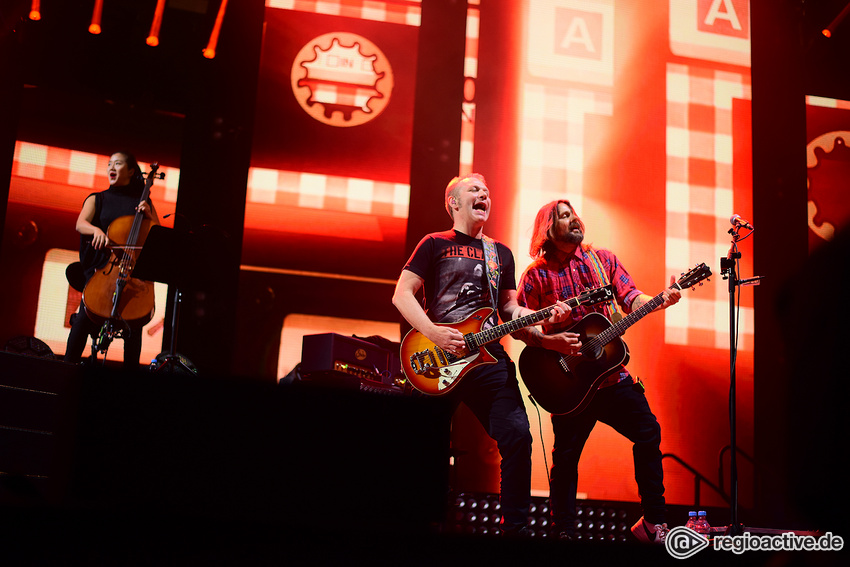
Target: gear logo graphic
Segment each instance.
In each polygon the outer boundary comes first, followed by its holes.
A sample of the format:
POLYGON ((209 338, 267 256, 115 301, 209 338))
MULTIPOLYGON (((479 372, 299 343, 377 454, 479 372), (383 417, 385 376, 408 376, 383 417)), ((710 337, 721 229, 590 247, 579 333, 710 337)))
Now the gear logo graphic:
POLYGON ((315 119, 331 126, 344 127, 358 126, 376 118, 386 107, 390 100, 393 87, 393 73, 387 58, 376 45, 364 37, 349 32, 333 32, 316 37, 301 48, 292 65, 291 78, 292 90, 302 109, 315 119))
POLYGON ((850 226, 850 209, 846 194, 846 181, 850 175, 850 149, 847 144, 850 140, 850 131, 833 131, 822 134, 807 144, 808 224, 812 232, 824 241, 832 241, 836 231, 846 226, 850 226))

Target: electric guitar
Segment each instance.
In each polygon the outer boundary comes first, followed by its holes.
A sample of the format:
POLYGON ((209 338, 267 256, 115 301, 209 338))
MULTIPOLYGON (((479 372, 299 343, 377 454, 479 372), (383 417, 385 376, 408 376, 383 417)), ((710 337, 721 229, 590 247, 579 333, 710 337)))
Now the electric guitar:
MULTIPOLYGON (((628 361, 628 347, 620 337, 628 328, 663 303, 662 292, 613 325, 601 313, 589 313, 565 332, 579 333, 582 346, 578 355, 565 355, 553 350, 538 347, 526 346, 519 357, 519 367, 522 378, 534 400, 548 412, 560 415, 577 414, 586 408, 604 379, 628 361)), ((712 275, 709 267, 702 263, 689 271, 670 287, 679 289, 692 288, 712 275)))
MULTIPOLYGON (((490 308, 481 308, 460 322, 452 323, 437 323, 460 330, 464 335, 465 346, 459 353, 453 354, 439 347, 415 329, 411 329, 404 338, 400 346, 400 355, 403 372, 411 384, 420 392, 431 395, 445 394, 452 390, 468 372, 479 365, 495 363, 496 359, 484 348, 485 344, 498 340, 508 334, 541 322, 552 316, 554 305, 530 314, 484 330, 482 326, 491 316, 494 310, 490 308)), ((614 298, 611 285, 584 291, 581 295, 564 302, 572 308, 582 305, 593 305, 614 298)))

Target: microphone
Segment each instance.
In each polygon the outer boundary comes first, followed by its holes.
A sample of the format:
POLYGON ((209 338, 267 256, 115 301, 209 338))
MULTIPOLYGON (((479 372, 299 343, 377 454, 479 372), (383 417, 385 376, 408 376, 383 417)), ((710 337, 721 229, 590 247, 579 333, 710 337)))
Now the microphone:
POLYGON ((733 227, 742 227, 750 230, 754 230, 754 228, 748 221, 744 219, 738 214, 733 214, 730 219, 730 223, 731 223, 733 227))

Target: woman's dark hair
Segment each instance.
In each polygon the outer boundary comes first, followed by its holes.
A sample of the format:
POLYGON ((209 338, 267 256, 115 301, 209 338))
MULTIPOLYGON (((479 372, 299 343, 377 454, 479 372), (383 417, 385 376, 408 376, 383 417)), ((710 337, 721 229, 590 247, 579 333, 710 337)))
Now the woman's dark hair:
POLYGON ((113 155, 119 153, 125 156, 128 168, 133 169, 133 173, 130 182, 131 185, 141 191, 145 183, 144 176, 136 158, 131 152, 123 150, 118 150, 113 153, 113 155))

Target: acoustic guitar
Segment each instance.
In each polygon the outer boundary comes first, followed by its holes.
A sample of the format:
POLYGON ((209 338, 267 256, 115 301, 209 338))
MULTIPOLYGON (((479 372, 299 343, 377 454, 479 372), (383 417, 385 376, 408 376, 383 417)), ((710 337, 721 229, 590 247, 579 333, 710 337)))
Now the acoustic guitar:
MULTIPOLYGON (((602 381, 620 367, 628 362, 628 347, 620 337, 631 326, 663 303, 663 292, 659 294, 613 325, 607 317, 599 313, 590 313, 565 331, 579 334, 582 346, 578 355, 567 355, 545 348, 528 346, 522 351, 518 363, 522 379, 535 401, 548 412, 560 415, 577 414, 587 407, 602 381)), ((712 275, 709 267, 702 263, 690 270, 669 287, 679 289, 692 288, 712 275)))

